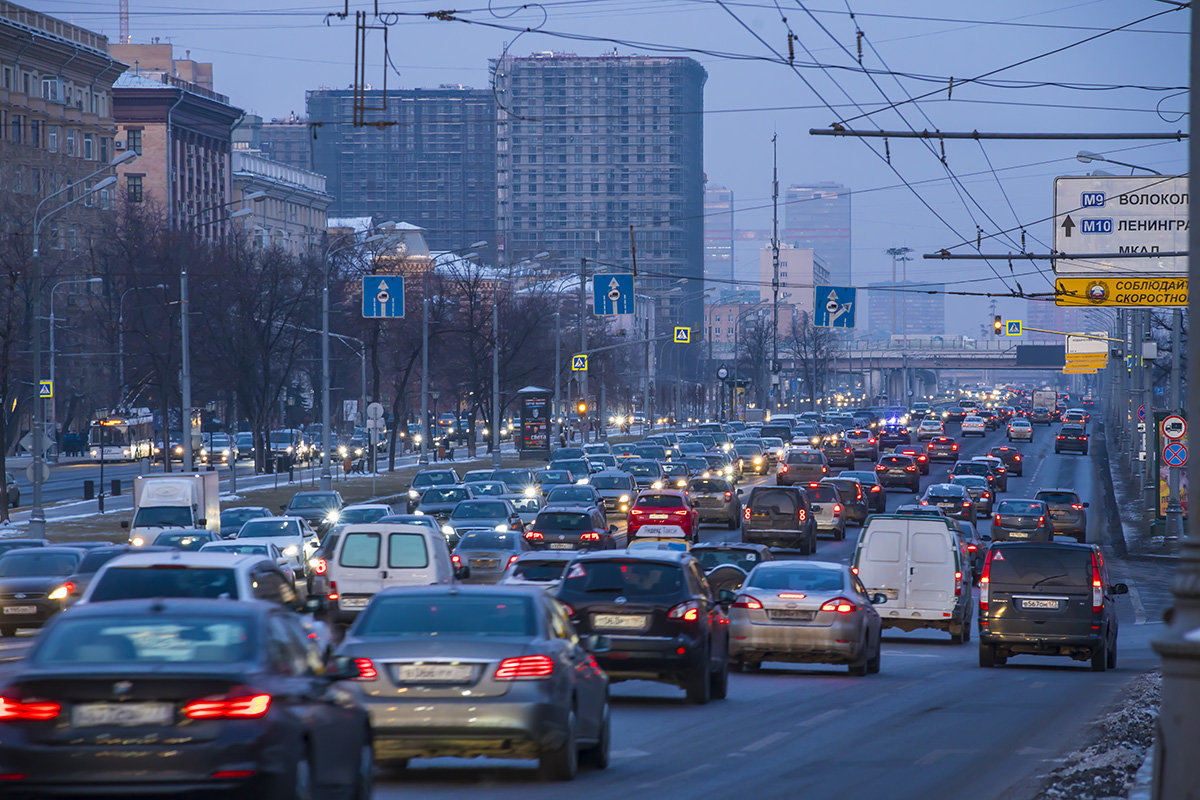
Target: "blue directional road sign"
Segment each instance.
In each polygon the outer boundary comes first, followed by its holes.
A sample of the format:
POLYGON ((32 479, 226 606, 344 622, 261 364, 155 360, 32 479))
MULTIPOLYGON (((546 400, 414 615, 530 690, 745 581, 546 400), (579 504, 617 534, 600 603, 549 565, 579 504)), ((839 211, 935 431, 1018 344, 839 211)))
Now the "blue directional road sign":
POLYGON ((364 318, 401 318, 405 316, 404 282, 403 276, 397 275, 382 276, 376 275, 362 277, 362 314, 364 318))
POLYGON ((852 287, 840 287, 824 285, 814 286, 814 326, 828 327, 855 328, 856 289, 852 287))
POLYGON ((593 278, 594 308, 594 315, 631 315, 635 313, 634 275, 630 274, 595 274, 593 278))

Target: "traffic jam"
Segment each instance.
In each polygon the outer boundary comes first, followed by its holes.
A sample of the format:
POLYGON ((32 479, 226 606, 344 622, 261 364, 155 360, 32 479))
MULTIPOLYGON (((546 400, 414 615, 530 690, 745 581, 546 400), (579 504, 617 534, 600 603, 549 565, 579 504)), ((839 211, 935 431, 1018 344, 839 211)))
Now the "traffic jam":
POLYGON ((687 706, 725 708, 784 678, 795 693, 860 692, 914 655, 928 668, 969 649, 954 671, 996 670, 1007 665, 1096 673, 1116 668, 1120 646, 1118 600, 1129 588, 1111 576, 1089 515, 1091 500, 1057 478, 1087 465, 1093 402, 1052 391, 1008 385, 915 404, 774 415, 767 420, 673 425, 637 439, 570 443, 553 451, 547 463, 460 472, 450 464, 421 469, 401 497, 346 505, 337 491, 299 491, 278 513, 254 505, 222 506, 205 476, 148 476, 139 487, 126 543, 0 539, 0 644, 21 647, 0 666, 0 776, 6 796, 132 796, 208 792, 221 797, 287 798, 400 796, 409 781, 434 780, 427 793, 460 788, 464 775, 514 764, 499 780, 519 785, 614 773, 654 751, 632 749, 622 718, 669 717, 687 706), (204 530, 200 515, 220 515, 221 534, 204 530))

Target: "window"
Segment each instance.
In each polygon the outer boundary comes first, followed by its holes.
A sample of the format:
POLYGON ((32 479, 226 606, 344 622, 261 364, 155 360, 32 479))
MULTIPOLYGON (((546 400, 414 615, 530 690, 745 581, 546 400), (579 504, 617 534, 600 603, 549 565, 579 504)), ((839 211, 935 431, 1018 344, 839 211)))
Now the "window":
POLYGON ((127 148, 141 156, 142 154, 142 129, 129 129, 127 132, 127 148))
POLYGON ((52 153, 58 153, 58 147, 59 127, 56 125, 51 125, 47 127, 46 139, 47 141, 47 149, 52 153))
POLYGON ((59 93, 60 84, 57 77, 43 77, 41 82, 42 86, 42 97, 47 100, 54 102, 59 102, 60 98, 60 91, 59 93))
POLYGON ((374 569, 379 567, 379 554, 381 539, 380 534, 368 533, 356 533, 345 536, 340 557, 340 565, 345 567, 374 569))
POLYGON ((85 160, 95 160, 96 156, 96 138, 94 134, 89 133, 83 135, 83 156, 85 160))
POLYGON ((421 534, 394 533, 389 536, 389 548, 388 565, 392 568, 423 568, 428 566, 428 558, 425 543, 425 539, 421 534))
POLYGON ((107 163, 111 161, 111 140, 107 137, 100 137, 100 153, 99 157, 100 161, 107 163))
POLYGON ((132 203, 140 203, 143 199, 143 176, 139 175, 128 175, 126 188, 128 201, 132 203))
POLYGON ((14 144, 18 144, 22 142, 23 115, 13 114, 11 118, 11 134, 10 139, 14 144))
POLYGON ((77 155, 76 144, 76 132, 72 129, 66 129, 66 146, 65 153, 69 156, 73 156, 77 155))

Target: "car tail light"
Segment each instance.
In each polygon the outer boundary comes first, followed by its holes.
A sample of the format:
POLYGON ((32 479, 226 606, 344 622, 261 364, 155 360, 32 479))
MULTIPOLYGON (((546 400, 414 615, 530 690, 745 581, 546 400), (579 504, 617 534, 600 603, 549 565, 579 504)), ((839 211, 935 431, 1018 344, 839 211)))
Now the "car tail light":
POLYGON ((534 530, 529 530, 524 533, 524 539, 534 541, 539 541, 544 540, 544 533, 534 530))
POLYGON ((1081 441, 1085 441, 1087 440, 1087 436, 1085 435, 1080 435, 1076 438, 1081 441))
POLYGON ((688 622, 694 622, 698 620, 700 615, 700 609, 699 604, 695 601, 686 601, 675 606, 670 609, 667 614, 668 619, 682 620, 688 622))
POLYGON ((781 465, 780 464, 779 473, 784 473, 788 472, 788 466, 785 464, 781 465))
POLYGON ((679 516, 686 516, 690 512, 686 509, 680 509, 682 510, 677 510, 673 512, 674 515, 679 516))
POLYGON ((859 573, 859 569, 857 566, 853 566, 850 570, 854 575, 858 575, 859 573))
POLYGON ((993 516, 993 521, 995 525, 1000 525, 1001 523, 1001 515, 997 513, 993 516))
POLYGON ((837 597, 825 602, 820 608, 820 611, 834 612, 846 614, 851 613, 855 610, 855 606, 852 601, 844 597, 837 597))
POLYGON ((1059 435, 1055 438, 1058 440, 1063 440, 1065 437, 1063 435, 1059 435))
POLYGON ((506 569, 511 568, 513 564, 517 562, 519 555, 515 554, 511 555, 506 565, 506 569))
POLYGON ((905 471, 910 472, 916 472, 918 468, 914 465, 909 465, 905 467, 905 471))
POLYGON ((630 509, 630 515, 640 515, 646 512, 642 509, 637 507, 630 509))
POLYGON ((1022 460, 1022 456, 1018 454, 1014 456, 1014 460, 1016 461, 1020 461, 1022 460))
POLYGON ((323 558, 318 558, 314 568, 314 574, 322 575, 326 573, 328 569, 328 564, 327 560, 323 558))
POLYGON ((989 492, 983 492, 982 495, 982 499, 989 499, 991 495, 990 494, 989 492))
POLYGON ((725 491, 727 492, 724 492, 724 500, 729 503, 732 499, 733 494, 729 491, 725 491))
POLYGON ((873 485, 870 490, 872 492, 878 492, 882 490, 882 487, 878 485, 873 485))
POLYGON ((919 504, 924 506, 928 505, 928 501, 923 499, 922 498, 919 502, 919 504))
POLYGON ((1082 504, 1076 503, 1075 504, 1071 504, 1070 508, 1074 510, 1081 510, 1085 507, 1082 504))
POLYGON ((833 508, 833 514, 835 517, 840 515, 842 512, 842 506, 839 504, 835 504, 833 508))
POLYGON ((876 439, 872 437, 868 440, 868 444, 876 444, 876 439))
MULTIPOLYGON (((326 599, 335 601, 339 599, 340 595, 339 595, 336 581, 331 580, 328 594, 326 599)), ((450 556, 454 561, 455 556, 450 556)))
POLYGON ((1096 555, 1093 551, 1092 556, 1092 610, 1094 614, 1101 614, 1103 610, 1104 592, 1099 562, 1097 560, 1096 555))
POLYGON ((500 662, 493 676, 494 680, 502 681, 521 680, 539 680, 549 678, 554 672, 554 662, 550 657, 543 655, 526 656, 507 658, 500 662))
POLYGON ((751 518, 751 510, 749 506, 744 508, 743 515, 744 519, 748 522, 751 518))
POLYGON ((593 531, 580 534, 580 541, 599 542, 601 538, 600 533, 593 531))
POLYGON ((967 546, 967 550, 972 553, 977 552, 978 548, 976 544, 968 544, 967 546))
POLYGON ((960 596, 962 592, 962 571, 955 571, 955 580, 956 584, 955 589, 955 595, 960 596))
POLYGON ((575 617, 575 609, 570 604, 559 601, 565 609, 569 617, 575 617))
POLYGON ((807 510, 803 508, 798 510, 798 522, 803 523, 807 521, 807 510))
POLYGON ((59 715, 61 708, 60 704, 51 701, 36 699, 23 700, 4 697, 0 696, 0 721, 45 721, 54 719, 59 715))
MULTIPOLYGON (((980 578, 980 594, 979 607, 981 612, 987 612, 989 607, 990 597, 990 567, 993 554, 996 551, 990 550, 985 560, 982 574, 980 578)), ((980 624, 986 624, 981 616, 980 624)))
POLYGON ((753 610, 759 610, 763 608, 762 603, 752 596, 745 594, 739 594, 732 605, 733 608, 743 608, 753 610))
POLYGON ((1040 526, 1045 524, 1045 519, 1044 515, 1041 516, 1039 516, 1037 525, 1038 524, 1040 526))
POLYGON ((368 681, 377 679, 379 675, 378 671, 373 662, 370 658, 361 657, 354 659, 354 664, 358 669, 360 674, 356 680, 368 681))
POLYGON ((968 501, 969 502, 964 502, 962 505, 963 508, 971 508, 972 504, 972 503, 968 501))
POLYGON ((272 699, 270 694, 256 694, 252 695, 228 695, 207 697, 190 702, 183 707, 183 714, 191 719, 257 719, 265 716, 269 709, 272 699))
POLYGON ((951 449, 954 451, 957 451, 958 449, 958 444, 956 443, 951 445, 951 449))
POLYGON ((822 474, 827 474, 828 472, 828 467, 824 466, 822 466, 822 474))
POLYGON ((887 468, 885 465, 881 464, 877 464, 875 468, 876 471, 881 472, 885 471, 887 468))
POLYGON ((794 600, 805 599, 807 595, 805 593, 787 592, 783 592, 776 595, 779 599, 794 600))

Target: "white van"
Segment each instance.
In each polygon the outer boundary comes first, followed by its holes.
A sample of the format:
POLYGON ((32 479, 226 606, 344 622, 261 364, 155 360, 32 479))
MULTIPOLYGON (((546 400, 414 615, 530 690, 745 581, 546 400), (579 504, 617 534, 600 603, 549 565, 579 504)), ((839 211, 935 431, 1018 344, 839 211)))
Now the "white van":
POLYGON ((961 557, 959 542, 945 520, 897 515, 872 515, 859 538, 851 566, 870 594, 883 593, 889 600, 880 609, 883 627, 894 627, 907 631, 930 627, 946 630, 956 644, 969 640, 972 610, 970 577, 961 557))
POLYGON ((330 622, 349 624, 364 609, 375 594, 387 587, 448 584, 468 574, 456 575, 444 537, 425 526, 411 523, 364 523, 347 525, 341 532, 332 554, 327 558, 324 575, 328 589, 328 618, 330 622))

